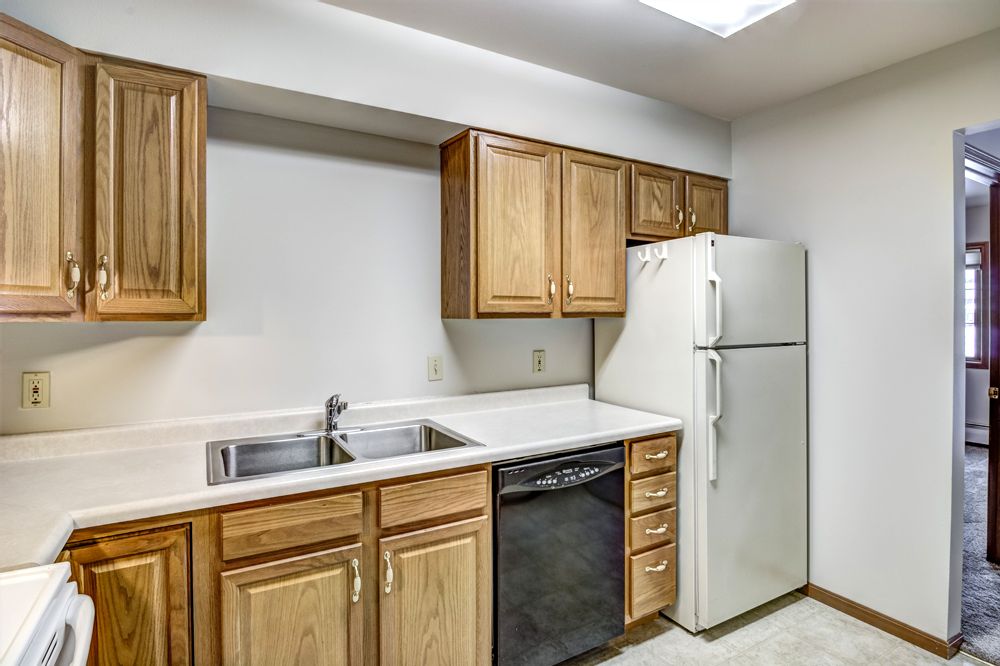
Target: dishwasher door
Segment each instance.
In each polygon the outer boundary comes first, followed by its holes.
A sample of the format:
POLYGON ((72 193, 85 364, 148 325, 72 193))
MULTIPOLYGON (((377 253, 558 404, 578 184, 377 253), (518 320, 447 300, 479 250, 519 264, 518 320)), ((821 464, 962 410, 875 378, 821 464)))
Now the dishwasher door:
POLYGON ((618 445, 550 458, 526 460, 494 467, 494 662, 502 666, 550 666, 599 646, 624 633, 624 446, 618 445))

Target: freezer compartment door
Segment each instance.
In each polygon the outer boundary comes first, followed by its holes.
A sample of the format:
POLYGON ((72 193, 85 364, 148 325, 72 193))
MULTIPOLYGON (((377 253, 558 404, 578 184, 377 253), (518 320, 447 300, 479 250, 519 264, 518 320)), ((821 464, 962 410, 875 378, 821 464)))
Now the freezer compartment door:
POLYGON ((807 583, 806 349, 805 345, 696 351, 696 416, 695 420, 698 593, 698 624, 707 629, 807 583))
POLYGON ((695 236, 695 292, 694 296, 695 344, 700 347, 761 345, 806 341, 806 303, 805 250, 801 245, 772 241, 706 233, 695 236))

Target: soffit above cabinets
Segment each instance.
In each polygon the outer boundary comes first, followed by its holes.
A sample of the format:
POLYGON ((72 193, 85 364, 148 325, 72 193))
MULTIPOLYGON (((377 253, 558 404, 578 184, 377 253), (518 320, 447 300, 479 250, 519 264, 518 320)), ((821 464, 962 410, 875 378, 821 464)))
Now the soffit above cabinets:
POLYGON ((983 0, 801 0, 725 39, 707 32, 635 0, 503 0, 317 0, 661 100, 675 103, 717 117, 731 119, 762 108, 780 103, 1000 27, 1000 1, 983 0))

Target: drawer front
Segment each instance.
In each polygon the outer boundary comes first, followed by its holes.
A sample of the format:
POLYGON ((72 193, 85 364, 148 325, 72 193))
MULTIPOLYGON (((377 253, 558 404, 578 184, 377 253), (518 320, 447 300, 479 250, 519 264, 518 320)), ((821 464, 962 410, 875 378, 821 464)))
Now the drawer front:
POLYGON ((653 546, 674 543, 676 539, 676 507, 629 519, 630 531, 630 548, 633 552, 643 550, 653 546))
POLYGON ((677 456, 677 443, 676 436, 672 434, 665 436, 646 440, 631 442, 630 470, 633 475, 656 471, 667 471, 676 470, 677 456))
POLYGON ((629 482, 631 504, 630 508, 633 515, 649 510, 668 506, 676 502, 676 473, 672 472, 638 480, 633 480, 629 482))
POLYGON ((362 533, 362 496, 360 491, 321 498, 283 503, 278 505, 225 512, 221 514, 222 554, 224 560, 229 560, 323 542, 362 533))
POLYGON ((676 545, 667 545, 644 554, 630 556, 630 578, 631 582, 630 599, 630 618, 637 619, 658 611, 674 603, 676 596, 676 545))
POLYGON ((457 514, 474 511, 486 512, 489 504, 487 471, 483 470, 451 476, 388 486, 379 488, 379 525, 384 529, 420 522, 446 518, 457 514))

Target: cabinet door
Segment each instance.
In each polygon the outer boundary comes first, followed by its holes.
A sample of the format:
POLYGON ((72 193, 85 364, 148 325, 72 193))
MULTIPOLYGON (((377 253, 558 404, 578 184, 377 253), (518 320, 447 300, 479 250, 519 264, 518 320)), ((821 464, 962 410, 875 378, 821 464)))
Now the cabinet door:
POLYGON ((488 516, 483 516, 438 527, 426 529, 380 540, 381 577, 380 624, 380 663, 393 666, 432 664, 458 666, 490 663, 491 640, 492 579, 488 516))
POLYGON ((680 237, 684 235, 683 175, 678 171, 645 164, 632 164, 631 232, 633 236, 667 239, 680 237))
POLYGON ((512 139, 480 134, 477 145, 477 245, 478 311, 485 314, 544 314, 558 311, 559 251, 559 151, 553 147, 512 139))
POLYGON ((66 554, 81 592, 93 598, 96 613, 89 665, 94 666, 140 666, 185 665, 191 663, 191 641, 189 529, 185 526, 160 531, 110 538, 93 544, 69 548, 66 554))
POLYGON ((350 546, 248 567, 222 573, 222 618, 224 663, 228 666, 330 666, 362 663, 363 615, 360 597, 362 549, 360 543, 350 546))
POLYGON ((79 311, 81 289, 73 289, 71 278, 74 262, 83 262, 80 218, 82 194, 80 159, 83 152, 81 78, 81 60, 76 50, 7 17, 0 16, 0 318, 12 318, 19 315, 65 318, 79 311))
POLYGON ((687 227, 689 235, 705 232, 712 232, 724 234, 728 232, 727 191, 727 184, 726 180, 696 175, 686 175, 686 199, 688 211, 688 220, 687 227))
POLYGON ((625 245, 627 206, 627 162, 596 155, 571 151, 563 151, 563 216, 562 223, 563 313, 623 313, 625 309, 625 245))
POLYGON ((204 217, 205 80, 194 75, 101 62, 97 67, 95 191, 97 290, 94 295, 98 319, 204 319, 205 297, 204 217), (106 284, 101 287, 101 277, 106 275, 106 284))

